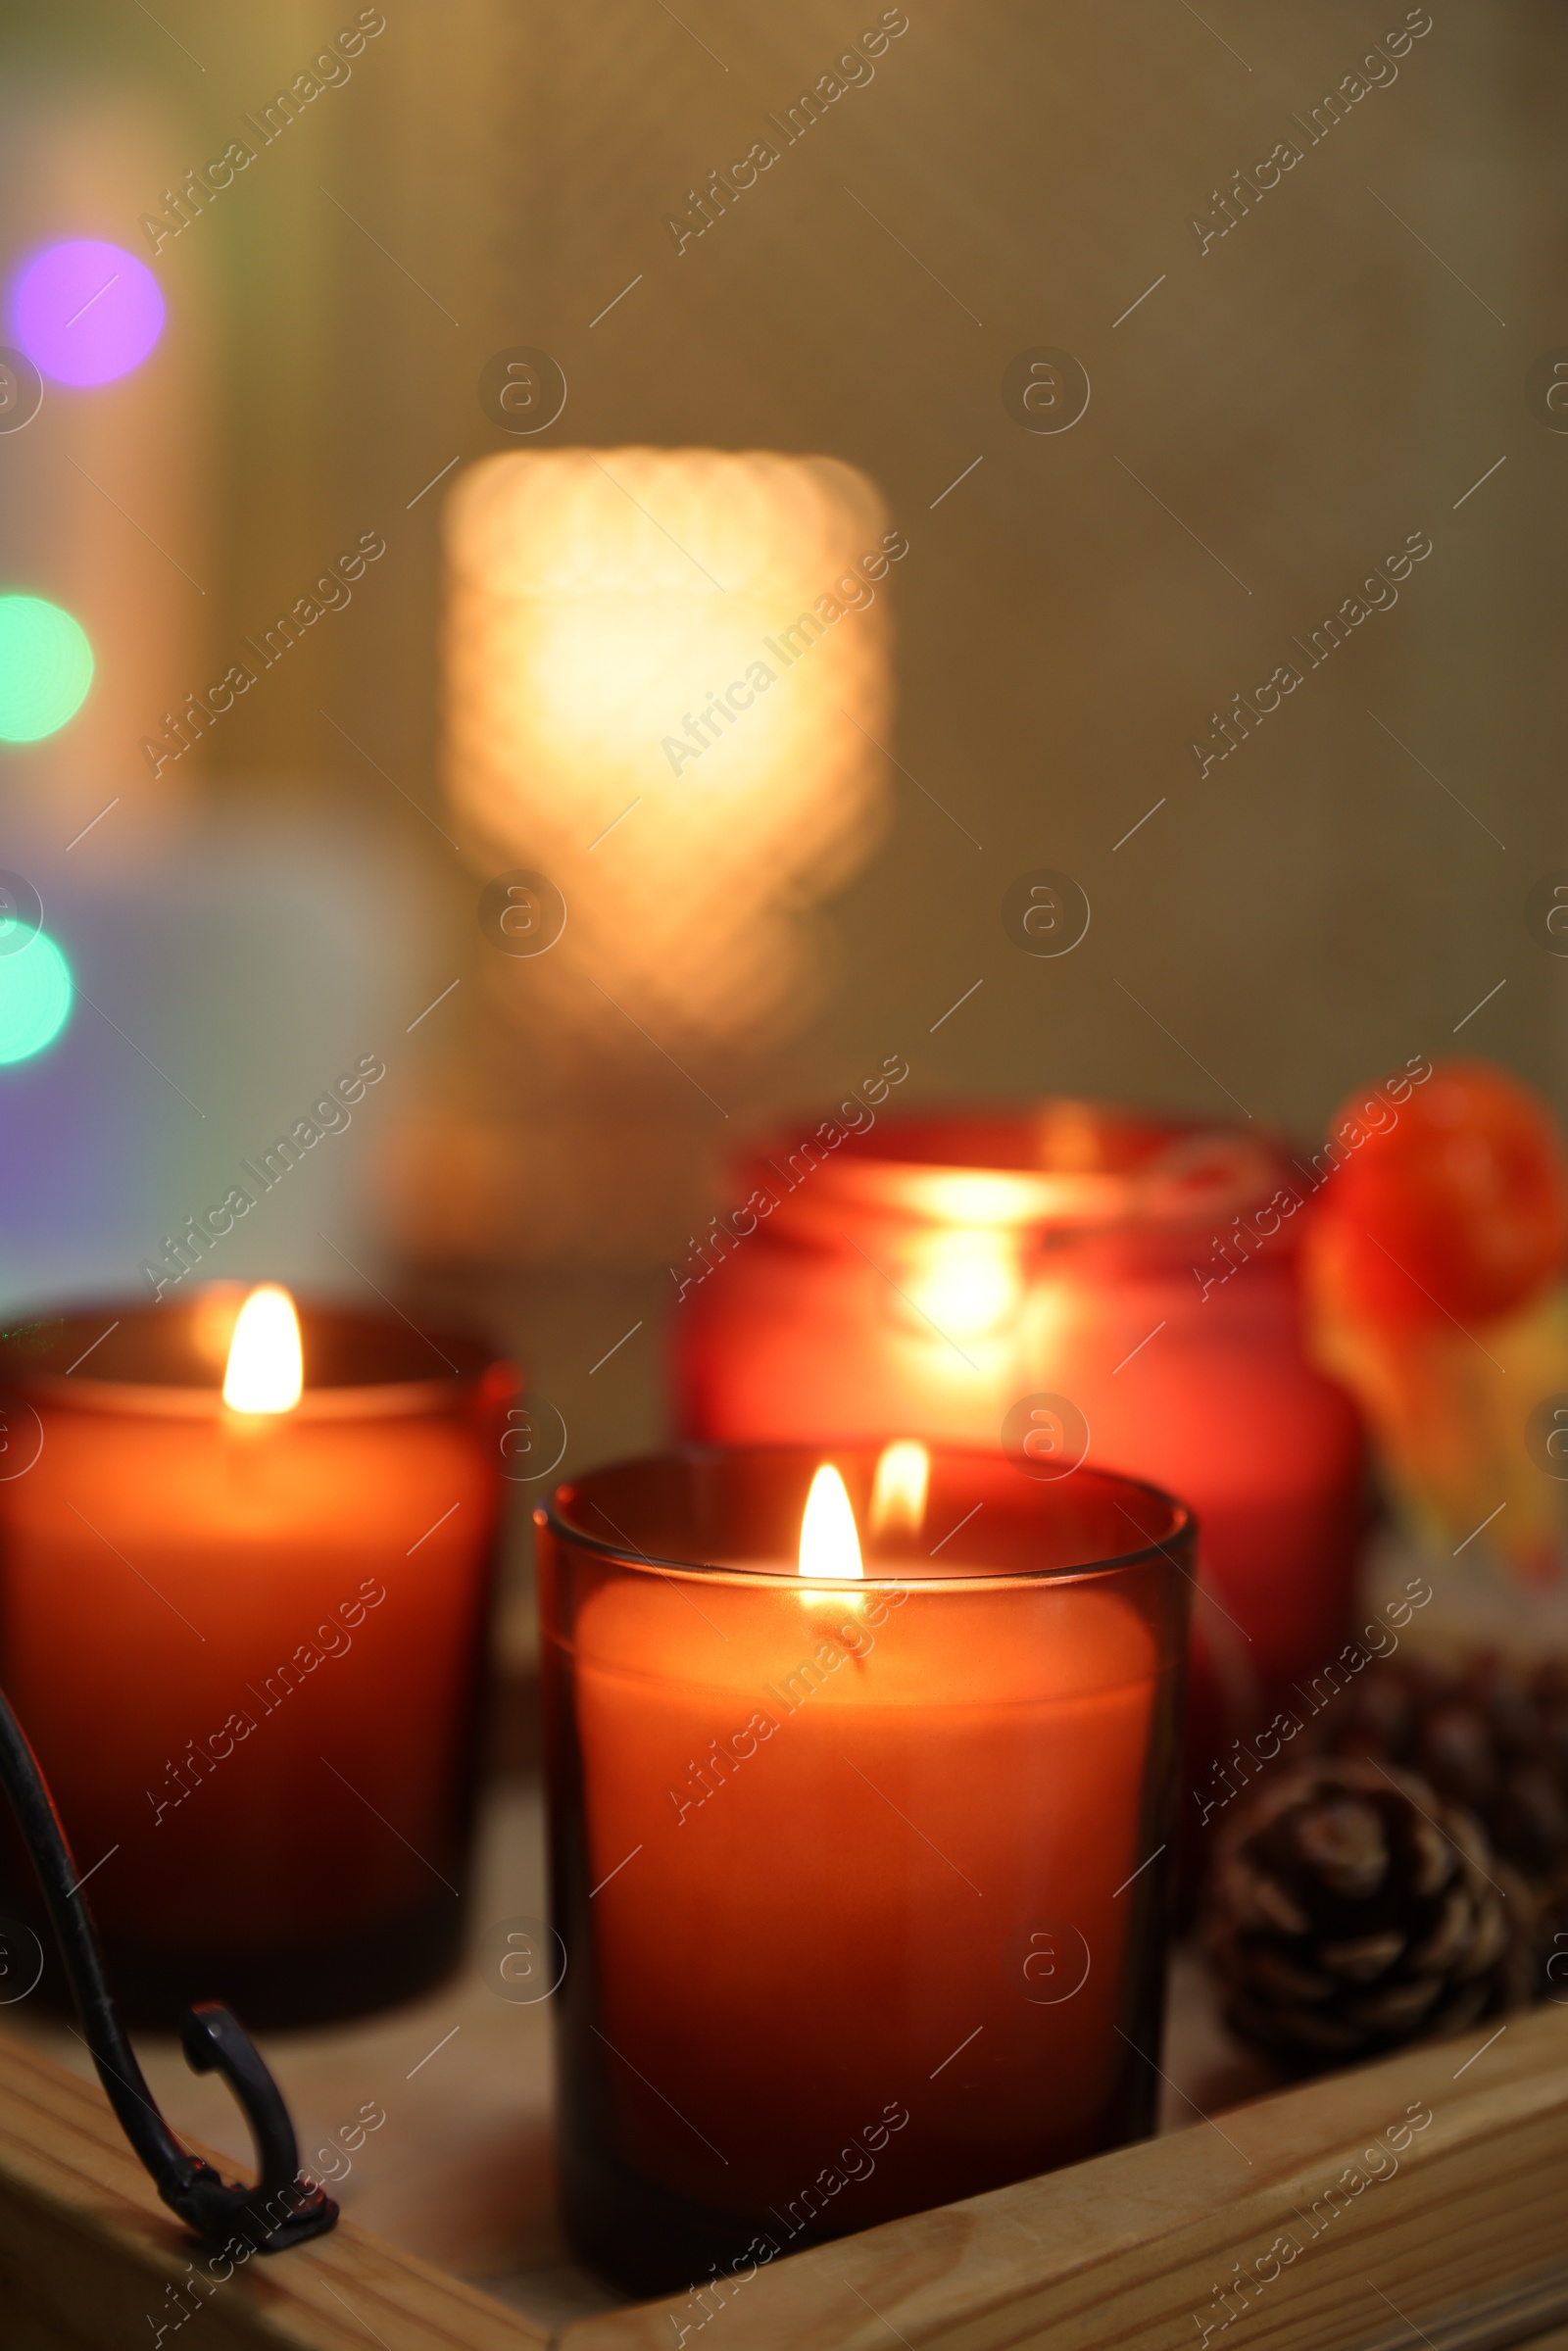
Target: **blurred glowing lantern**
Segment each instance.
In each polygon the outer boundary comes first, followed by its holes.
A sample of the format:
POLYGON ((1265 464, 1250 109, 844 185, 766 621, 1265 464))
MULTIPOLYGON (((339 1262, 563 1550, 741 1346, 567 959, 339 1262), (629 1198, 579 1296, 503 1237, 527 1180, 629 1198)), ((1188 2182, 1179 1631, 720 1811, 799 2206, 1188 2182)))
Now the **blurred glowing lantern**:
POLYGON ((834 459, 636 449, 497 454, 461 475, 447 503, 446 780, 477 862, 543 869, 569 908, 570 923, 540 934, 541 959, 524 961, 530 943, 510 942, 495 974, 509 988, 524 970, 530 1003, 581 1035, 622 1038, 631 1013, 661 1045, 696 1049, 778 1034, 809 1006, 800 910, 845 881, 871 848, 883 815, 885 761, 877 742, 890 718, 886 574, 903 542, 866 477, 834 459))
POLYGON ((29 743, 54 733, 74 715, 85 698, 95 667, 91 647, 79 623, 60 607, 30 595, 0 596, 0 740, 29 743))
POLYGON ((165 304, 157 280, 144 264, 122 248, 101 240, 81 239, 50 245, 30 262, 16 281, 11 304, 12 329, 17 342, 44 376, 72 386, 93 386, 116 380, 137 367, 156 345, 166 319, 165 304))
POLYGON ((56 944, 41 931, 34 932, 24 946, 13 952, 0 953, 0 1065, 27 1059, 48 1046, 64 1028, 72 1007, 74 990, 70 966, 56 944))

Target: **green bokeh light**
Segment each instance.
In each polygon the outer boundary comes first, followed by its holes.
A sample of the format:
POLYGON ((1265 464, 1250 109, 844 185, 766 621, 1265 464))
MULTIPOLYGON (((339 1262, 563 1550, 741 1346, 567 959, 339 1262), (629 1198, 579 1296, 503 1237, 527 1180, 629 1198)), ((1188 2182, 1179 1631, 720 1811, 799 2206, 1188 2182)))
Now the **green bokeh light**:
POLYGON ((0 1064, 16 1063, 40 1052, 60 1034, 69 1019, 74 994, 72 974, 63 953, 44 932, 38 931, 24 950, 0 958, 0 1064))
POLYGON ((93 675, 93 654, 85 633, 72 614, 38 597, 15 595, 0 597, 0 740, 30 743, 56 731, 75 713, 86 694, 93 675))

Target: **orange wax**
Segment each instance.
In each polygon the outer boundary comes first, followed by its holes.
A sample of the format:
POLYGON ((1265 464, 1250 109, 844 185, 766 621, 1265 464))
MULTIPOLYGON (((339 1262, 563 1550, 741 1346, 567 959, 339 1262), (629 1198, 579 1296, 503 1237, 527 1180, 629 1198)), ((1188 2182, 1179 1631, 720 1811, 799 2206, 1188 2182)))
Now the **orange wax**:
POLYGON ((34 1465, 0 1487, 0 1677, 49 1778, 95 1913, 135 2006, 166 2008, 159 1985, 221 1996, 238 1980, 251 2012, 298 2013, 376 1996, 370 1949, 378 1937, 454 1941, 465 1871, 473 1704, 497 1512, 499 1456, 489 1424, 513 1376, 443 1341, 457 1373, 406 1332, 359 1317, 305 1315, 307 1389, 297 1407, 277 1414, 230 1411, 213 1386, 175 1385, 203 1368, 168 1359, 179 1333, 147 1335, 135 1310, 74 1376, 63 1369, 113 1318, 71 1318, 47 1361, 0 1374, 22 1388, 10 1425, 44 1440, 34 1465), (308 1950, 352 1978, 336 1989, 304 1987, 308 1950))
MULTIPOLYGON (((977 2147, 995 2176, 1007 2179, 1089 2149, 1122 2063, 1114 2033, 1129 1908, 1115 1893, 1139 1864, 1140 1799, 1155 1697, 1156 1658, 1151 1631, 1114 1592, 1062 1587, 1040 1594, 1025 1638, 987 1606, 991 1593, 728 1592, 719 1634, 655 1585, 596 1592, 577 1623, 576 1657, 595 1931, 608 2039, 650 2071, 687 2122, 674 2130, 659 2092, 623 2064, 610 2073, 628 2154, 655 2178, 731 2210, 786 2203, 890 2102, 907 2107, 934 2201, 969 2192, 977 2147), (1060 2005, 1032 2004, 1017 1931, 1033 1917, 1075 1929, 1091 1958, 1087 1983, 1060 2005), (740 2194, 733 2155, 750 2150, 740 2194), (819 2094, 800 2100, 802 2068, 819 2094), (774 2119, 757 2147, 759 2110, 774 2119)), ((898 2207, 906 2143, 896 2139, 858 2201, 865 2224, 898 2207)), ((1071 1971, 1074 1947, 1065 1936, 1054 1957, 1071 1971)))
MULTIPOLYGON (((682 2212, 694 2206, 768 2231, 776 2249, 973 2192, 1098 2150, 1139 2127, 1157 2056, 1157 1969, 1184 1588, 1158 1553, 1133 1571, 1073 1574, 1043 1535, 1035 1554, 1050 1573, 1008 1572, 1061 1497, 1005 1470, 938 1454, 930 1524, 939 1532, 984 1491, 987 1510, 964 1535, 969 1560, 869 1561, 867 1583, 818 1586, 728 1556, 709 1512, 709 1568, 680 1569, 611 1472, 565 1491, 542 1543, 556 1808, 558 1917, 569 1950, 564 2048, 568 2135, 682 2212), (604 1513, 653 1558, 575 1563, 563 1528, 613 1477, 604 1513)), ((1102 1528, 1112 1557, 1153 1529, 1148 1490, 1102 1477, 1096 1484, 1142 1497, 1138 1525, 1102 1528)))

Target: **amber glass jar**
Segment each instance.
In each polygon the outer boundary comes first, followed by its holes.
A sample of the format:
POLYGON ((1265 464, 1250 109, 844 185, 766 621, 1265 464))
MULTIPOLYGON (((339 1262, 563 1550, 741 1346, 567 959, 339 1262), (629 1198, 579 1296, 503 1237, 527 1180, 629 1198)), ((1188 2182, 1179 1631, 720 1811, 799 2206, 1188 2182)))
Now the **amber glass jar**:
POLYGON ((1177 1744, 1194 1538, 1189 1512, 1147 1485, 1088 1471, 1037 1482, 995 1452, 837 1446, 831 1456, 864 1548, 814 1567, 803 1524, 820 1456, 814 1448, 698 1449, 617 1464, 573 1480, 537 1512, 561 2098, 559 2157, 564 2218, 584 2258, 639 2294, 743 2277, 780 2254, 1093 2155, 1151 2129, 1158 2082, 1177 1744))
MULTIPOLYGON (((112 1980, 133 2019, 169 2028, 192 1999, 223 1998, 257 2028, 313 2023, 416 1996, 457 1965, 464 1935, 487 1627, 516 1372, 476 1342, 444 1331, 425 1337, 394 1313, 301 1301, 304 1391, 292 1408, 270 1415, 231 1411, 219 1386, 238 1299, 201 1294, 188 1302, 121 1301, 64 1315, 41 1349, 0 1348, 0 1680, 47 1775, 104 1940, 112 1980)), ((35 1917, 31 1876, 0 1824, 0 1921, 35 1917)), ((41 1996, 65 1996, 50 1951, 41 1996)))

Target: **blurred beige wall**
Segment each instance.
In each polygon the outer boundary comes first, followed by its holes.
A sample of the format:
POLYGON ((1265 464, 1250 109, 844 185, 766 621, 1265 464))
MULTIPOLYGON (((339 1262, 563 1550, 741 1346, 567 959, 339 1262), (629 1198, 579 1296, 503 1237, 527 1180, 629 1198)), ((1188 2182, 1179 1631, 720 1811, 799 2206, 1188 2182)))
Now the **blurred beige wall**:
MULTIPOLYGON (((613 1128, 615 1164, 587 1215, 606 1246, 657 1255, 700 1188, 705 1156, 754 1117, 809 1102, 898 1051, 924 1096, 1081 1089, 1316 1129, 1343 1089, 1413 1052, 1495 1054, 1568 1105, 1561 1042, 1568 970, 1529 934, 1527 891, 1568 857, 1557 783, 1561 535, 1568 448, 1526 405, 1530 365, 1568 336, 1560 285, 1561 104, 1568 27, 1539 0, 1433 0, 1431 24, 1313 143, 1311 111, 1406 21, 1403 7, 1121 0, 1077 9, 907 0, 907 29, 792 144, 769 126, 882 12, 808 1, 764 12, 730 0, 387 2, 385 25, 170 257, 165 281, 217 305, 226 367, 216 647, 259 627, 362 530, 383 533, 388 553, 213 745, 215 790, 267 774, 403 837, 442 879, 464 989, 423 1034, 429 1084, 399 1161, 399 1215, 426 1248, 530 1252, 530 1168, 593 1160, 592 1121, 613 1128), (545 347, 570 384, 554 440, 830 451, 875 477, 911 544, 898 576, 897 815, 887 846, 832 909, 832 1004, 791 1047, 725 1069, 720 1122, 662 1061, 563 1090, 486 1004, 474 898, 435 791, 438 472, 509 444, 475 394, 485 359, 514 343, 545 347), (1002 898, 1017 874, 1067 870, 1094 906, 1084 945, 1057 960, 1023 955, 1003 930, 1002 898), (1001 397, 1007 363, 1040 345, 1072 352, 1093 385, 1083 418, 1060 435, 1024 430, 1001 397), (1295 648, 1412 533, 1433 551, 1318 668, 1295 648), (677 250, 665 218, 762 136, 780 156, 710 230, 677 250), (1294 661, 1303 681, 1232 756, 1200 770, 1211 714, 1294 661), (1191 221, 1285 140, 1300 159, 1204 248, 1191 221), (627 1156, 678 1161, 687 1178, 626 1174, 627 1156), (221 287, 198 296, 197 242, 221 287)), ((308 64, 331 22, 288 0, 217 32, 174 0, 160 16, 206 73, 144 25, 145 70, 189 112, 193 159, 308 64)))

